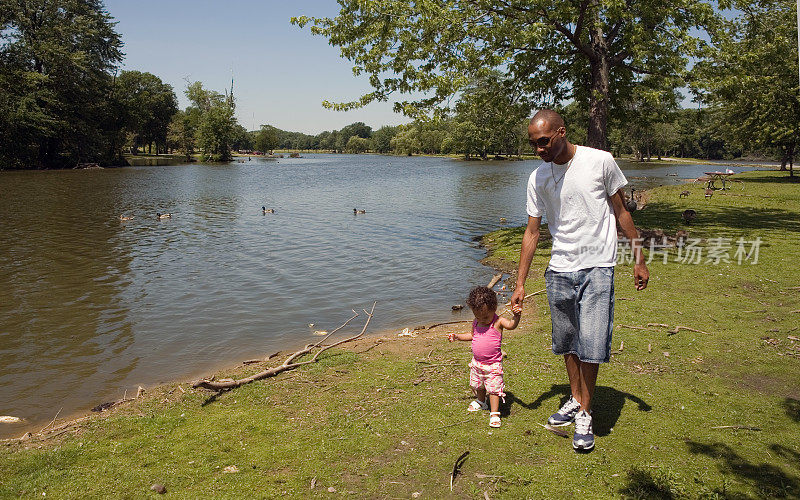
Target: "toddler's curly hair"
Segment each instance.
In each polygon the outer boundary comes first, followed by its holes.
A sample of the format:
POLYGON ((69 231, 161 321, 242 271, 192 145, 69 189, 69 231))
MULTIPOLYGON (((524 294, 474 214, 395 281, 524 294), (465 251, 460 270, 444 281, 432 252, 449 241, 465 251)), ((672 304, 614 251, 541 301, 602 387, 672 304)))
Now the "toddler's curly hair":
POLYGON ((491 310, 496 310, 498 302, 497 301, 497 297, 494 291, 485 286, 479 286, 472 289, 467 300, 467 304, 472 310, 476 310, 486 306, 491 310))

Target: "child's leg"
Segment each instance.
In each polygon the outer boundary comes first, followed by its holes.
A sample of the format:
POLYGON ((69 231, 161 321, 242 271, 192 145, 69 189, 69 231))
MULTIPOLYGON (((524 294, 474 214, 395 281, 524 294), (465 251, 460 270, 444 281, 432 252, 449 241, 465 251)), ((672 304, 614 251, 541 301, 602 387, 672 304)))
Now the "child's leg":
MULTIPOLYGON (((493 412, 499 412, 499 405, 500 399, 499 395, 495 394, 490 394, 489 397, 490 411, 493 412)), ((484 392, 485 394, 485 389, 484 392)))
POLYGON ((486 402, 486 390, 484 385, 476 389, 472 389, 475 394, 477 400, 481 402, 486 402))

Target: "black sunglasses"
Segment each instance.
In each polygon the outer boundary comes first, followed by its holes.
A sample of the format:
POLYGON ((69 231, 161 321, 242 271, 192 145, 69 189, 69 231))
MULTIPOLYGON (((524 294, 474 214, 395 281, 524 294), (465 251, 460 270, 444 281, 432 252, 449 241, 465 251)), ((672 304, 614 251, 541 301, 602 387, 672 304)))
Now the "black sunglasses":
POLYGON ((533 146, 544 148, 548 146, 551 142, 554 137, 560 132, 561 128, 559 127, 554 134, 548 137, 541 137, 534 141, 529 139, 529 143, 533 146))

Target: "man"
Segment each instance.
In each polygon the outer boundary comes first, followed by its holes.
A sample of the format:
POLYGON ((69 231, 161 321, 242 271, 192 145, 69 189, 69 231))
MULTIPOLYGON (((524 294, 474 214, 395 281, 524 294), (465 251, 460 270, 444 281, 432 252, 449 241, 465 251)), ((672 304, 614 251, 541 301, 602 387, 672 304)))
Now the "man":
POLYGON ((631 244, 635 260, 634 285, 638 291, 647 287, 649 276, 632 218, 626 207, 622 189, 628 182, 609 152, 572 144, 566 138, 566 129, 562 117, 552 110, 540 110, 531 120, 528 129, 529 140, 544 162, 530 175, 527 191, 528 224, 523 238, 516 287, 511 300, 512 305, 522 305, 525 295, 524 285, 539 238, 541 219, 545 214, 552 239, 551 259, 544 275, 552 323, 552 349, 555 354, 564 356, 572 396, 548 421, 549 425, 562 426, 575 422, 573 448, 577 451, 590 451, 594 446, 591 410, 599 363, 609 362, 613 320, 614 298, 614 270, 617 246, 617 222, 631 244))

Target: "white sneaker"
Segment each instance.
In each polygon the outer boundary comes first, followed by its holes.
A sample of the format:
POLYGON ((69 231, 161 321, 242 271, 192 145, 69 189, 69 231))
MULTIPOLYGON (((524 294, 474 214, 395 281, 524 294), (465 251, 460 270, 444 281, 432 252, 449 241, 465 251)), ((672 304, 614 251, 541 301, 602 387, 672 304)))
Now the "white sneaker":
POLYGON ((578 413, 575 417, 575 430, 573 438, 573 448, 577 451, 588 451, 594 448, 594 438, 591 414, 584 410, 578 413))
POLYGON ((548 419, 548 423, 552 426, 566 426, 573 422, 574 419, 580 409, 580 404, 571 395, 570 397, 559 410, 548 419))

